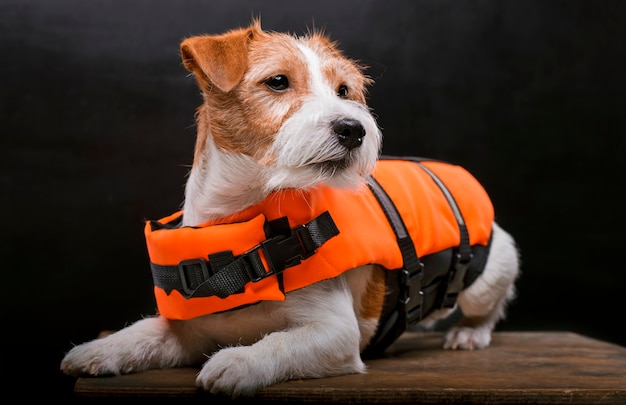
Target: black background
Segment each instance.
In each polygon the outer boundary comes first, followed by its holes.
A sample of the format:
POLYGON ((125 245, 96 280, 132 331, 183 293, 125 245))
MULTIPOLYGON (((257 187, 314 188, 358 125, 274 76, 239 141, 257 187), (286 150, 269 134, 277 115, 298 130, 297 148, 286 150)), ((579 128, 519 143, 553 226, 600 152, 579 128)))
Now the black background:
POLYGON ((67 397, 74 380, 59 373, 58 364, 71 345, 94 338, 100 330, 119 328, 155 311, 151 278, 143 236, 143 220, 160 218, 179 209, 195 137, 193 116, 200 99, 196 85, 179 60, 178 45, 184 37, 247 25, 253 16, 261 16, 263 28, 304 34, 308 27, 324 28, 349 56, 366 64, 375 82, 368 97, 384 133, 384 154, 431 156, 464 165, 482 181, 494 199, 498 221, 517 238, 523 257, 523 274, 518 283, 519 295, 498 330, 566 330, 626 346, 623 329, 626 270, 624 266, 626 114, 626 1, 573 0, 475 1, 434 0, 426 1, 246 1, 0 0, 0 205, 3 218, 0 234, 3 370, 13 376, 33 394, 67 397))

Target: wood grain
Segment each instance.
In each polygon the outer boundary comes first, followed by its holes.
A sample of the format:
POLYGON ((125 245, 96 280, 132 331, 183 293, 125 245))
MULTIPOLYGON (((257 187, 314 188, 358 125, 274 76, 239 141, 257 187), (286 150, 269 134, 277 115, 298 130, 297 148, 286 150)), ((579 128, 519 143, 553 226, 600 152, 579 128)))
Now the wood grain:
MULTIPOLYGON (((442 333, 407 332, 388 350, 383 358, 367 361, 368 373, 320 379, 291 381, 263 389, 255 398, 238 402, 255 403, 419 403, 518 404, 551 404, 574 403, 613 404, 626 403, 626 348, 573 333, 563 332, 500 332, 494 334, 492 344, 488 349, 473 351, 451 351, 441 349, 442 333)), ((82 398, 105 397, 138 397, 193 399, 211 400, 213 396, 198 389, 193 385, 198 368, 179 368, 168 370, 157 370, 117 377, 79 378, 75 385, 75 395, 82 398)))

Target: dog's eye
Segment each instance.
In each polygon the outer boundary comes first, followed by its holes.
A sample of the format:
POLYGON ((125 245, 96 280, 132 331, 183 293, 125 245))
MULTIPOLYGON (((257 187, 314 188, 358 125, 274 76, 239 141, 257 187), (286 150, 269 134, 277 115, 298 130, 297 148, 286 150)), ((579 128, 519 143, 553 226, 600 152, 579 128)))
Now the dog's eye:
POLYGON ((347 98, 348 96, 348 87, 345 85, 340 85, 337 91, 337 96, 339 96, 341 98, 347 98))
POLYGON ((289 86, 289 81, 286 75, 277 75, 265 80, 264 84, 271 89, 275 91, 281 91, 286 90, 289 86))

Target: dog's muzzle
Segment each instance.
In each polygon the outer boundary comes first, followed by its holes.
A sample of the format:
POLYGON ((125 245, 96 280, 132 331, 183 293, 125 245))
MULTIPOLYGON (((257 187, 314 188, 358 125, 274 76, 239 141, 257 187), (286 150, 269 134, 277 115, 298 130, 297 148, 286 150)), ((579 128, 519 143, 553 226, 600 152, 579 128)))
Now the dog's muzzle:
POLYGON ((354 119, 343 118, 335 120, 330 124, 340 144, 347 149, 350 150, 354 149, 362 145, 364 136, 367 134, 363 126, 359 121, 354 119))

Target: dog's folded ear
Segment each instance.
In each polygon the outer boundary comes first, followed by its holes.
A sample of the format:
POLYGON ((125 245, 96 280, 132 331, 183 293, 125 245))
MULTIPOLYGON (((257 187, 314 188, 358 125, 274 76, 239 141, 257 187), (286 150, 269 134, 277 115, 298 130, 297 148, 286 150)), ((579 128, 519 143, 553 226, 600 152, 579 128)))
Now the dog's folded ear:
POLYGON ((246 70, 248 61, 248 45, 254 36, 261 33, 260 25, 256 23, 248 28, 234 30, 221 35, 210 35, 190 37, 182 42, 180 48, 182 60, 186 69, 195 74, 200 85, 204 84, 217 86, 222 92, 230 92, 241 80, 246 70), (210 83, 203 83, 206 79, 210 83))

